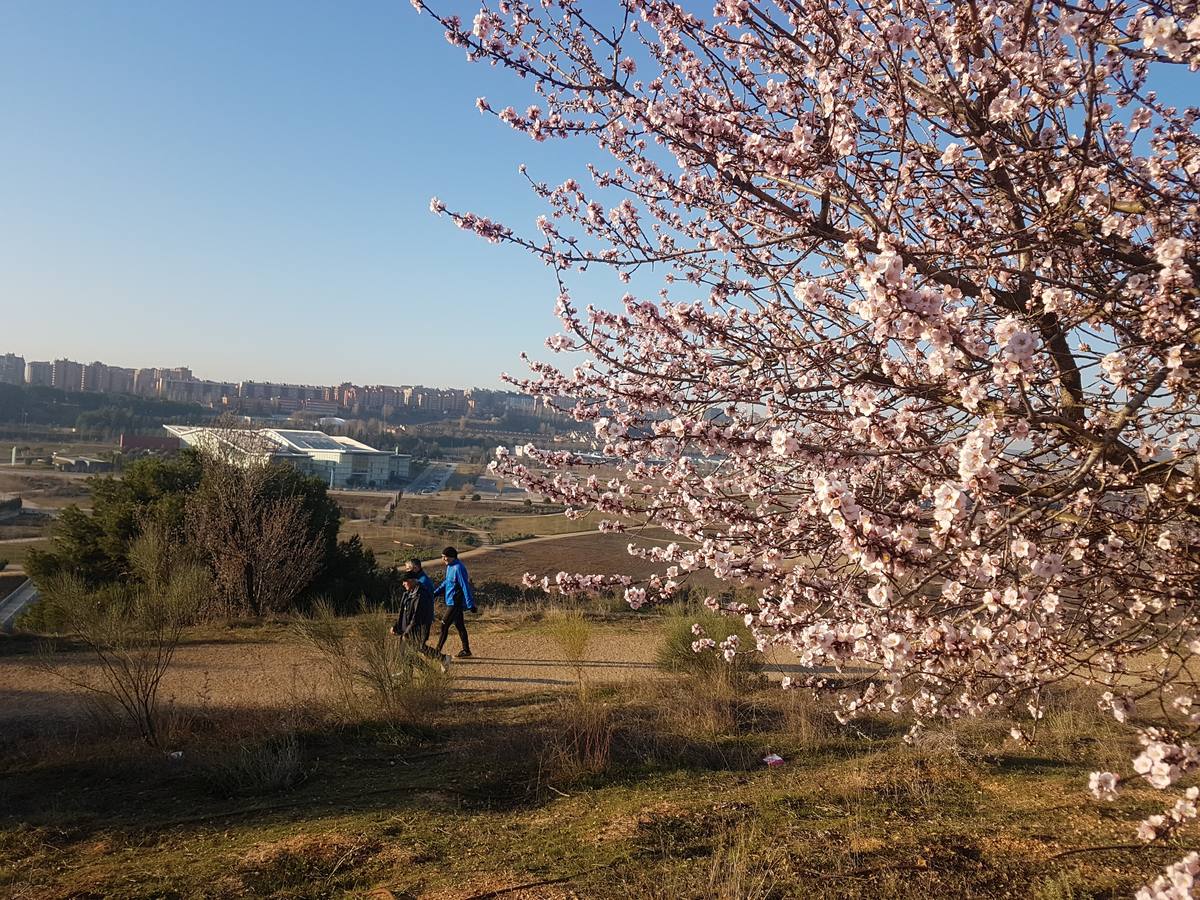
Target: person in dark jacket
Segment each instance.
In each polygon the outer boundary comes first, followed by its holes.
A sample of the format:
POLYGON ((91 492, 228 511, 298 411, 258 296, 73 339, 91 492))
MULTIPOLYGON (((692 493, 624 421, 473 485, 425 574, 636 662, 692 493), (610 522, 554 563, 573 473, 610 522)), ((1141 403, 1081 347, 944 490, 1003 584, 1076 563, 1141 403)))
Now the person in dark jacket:
POLYGON ((465 567, 458 559, 458 553, 455 547, 447 547, 443 550, 442 559, 447 567, 442 583, 433 591, 435 595, 442 594, 447 609, 442 621, 437 650, 440 654, 452 625, 456 628, 463 648, 458 655, 461 659, 472 657, 464 616, 466 611, 475 612, 475 603, 468 575, 465 567))
POLYGON ((435 616, 434 611, 435 601, 427 576, 424 584, 418 575, 411 571, 407 571, 402 575, 405 592, 401 599, 399 616, 391 631, 395 634, 411 642, 418 651, 440 662, 445 669, 451 658, 430 647, 427 643, 435 616))

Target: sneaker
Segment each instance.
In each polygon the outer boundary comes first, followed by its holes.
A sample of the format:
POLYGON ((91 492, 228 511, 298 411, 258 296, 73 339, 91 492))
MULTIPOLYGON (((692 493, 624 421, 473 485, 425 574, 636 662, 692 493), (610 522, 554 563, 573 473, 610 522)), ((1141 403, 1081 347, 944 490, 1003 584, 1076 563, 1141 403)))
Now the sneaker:
POLYGON ((464 649, 457 654, 458 658, 472 658, 472 653, 468 650, 464 649))

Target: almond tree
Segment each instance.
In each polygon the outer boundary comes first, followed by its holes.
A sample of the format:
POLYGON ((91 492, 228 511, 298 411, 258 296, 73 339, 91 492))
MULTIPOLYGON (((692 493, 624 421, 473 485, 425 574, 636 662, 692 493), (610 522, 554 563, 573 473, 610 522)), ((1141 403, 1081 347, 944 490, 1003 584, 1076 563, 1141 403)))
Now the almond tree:
MULTIPOLYGON (((417 0, 468 58, 515 72, 535 94, 525 110, 479 100, 478 108, 536 139, 594 139, 600 152, 585 181, 529 182, 549 208, 532 235, 433 199, 431 208, 491 241, 514 243, 537 255, 558 274, 561 333, 547 341, 552 350, 586 355, 573 369, 533 362, 525 391, 560 397, 620 467, 616 478, 577 478, 572 454, 528 449, 523 459, 499 450, 497 469, 574 507, 611 513, 611 532, 626 518, 670 528, 681 540, 663 549, 630 549, 663 563, 662 575, 626 588, 631 603, 670 594, 694 570, 762 588, 757 604, 740 609, 762 646, 787 645, 811 666, 869 664, 874 673, 841 697, 846 716, 892 709, 924 723, 980 714, 989 707, 1026 707, 1035 724, 1046 687, 1070 677, 1102 684, 1111 713, 1138 726, 1144 749, 1133 769, 1157 788, 1170 789, 1200 764, 1196 672, 1198 591, 1196 372, 1200 365, 1200 148, 1195 109, 1178 109, 1156 89, 1200 97, 1200 9, 1195 1, 1151 3, 824 0, 777 4, 719 0, 710 20, 668 0, 626 0, 591 11, 576 0, 506 1, 480 10, 470 26, 417 0), (570 273, 603 265, 642 288, 652 266, 658 295, 626 294, 613 308, 581 308, 572 300, 570 273)), ((1162 837, 1195 814, 1194 789, 1167 814, 1146 820, 1143 837, 1162 837)), ((1200 864, 1194 854, 1166 875, 1188 885, 1200 864)), ((561 574, 563 589, 602 585, 605 579, 561 574)), ((1092 789, 1109 797, 1118 776, 1096 772, 1092 789)))

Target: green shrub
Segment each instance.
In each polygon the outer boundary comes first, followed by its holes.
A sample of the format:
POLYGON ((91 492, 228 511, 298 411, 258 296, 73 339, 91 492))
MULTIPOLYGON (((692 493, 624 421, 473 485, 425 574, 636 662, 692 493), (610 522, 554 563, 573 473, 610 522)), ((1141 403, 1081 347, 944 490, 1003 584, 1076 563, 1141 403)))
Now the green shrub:
POLYGON ((659 668, 668 673, 693 675, 707 678, 717 676, 726 677, 734 683, 743 683, 760 675, 764 661, 748 629, 740 619, 702 610, 671 616, 664 626, 664 639, 658 650, 656 661, 659 668), (726 662, 719 650, 694 651, 693 645, 699 638, 693 633, 693 625, 700 625, 704 636, 720 644, 732 635, 737 635, 740 642, 739 649, 732 662, 726 662))

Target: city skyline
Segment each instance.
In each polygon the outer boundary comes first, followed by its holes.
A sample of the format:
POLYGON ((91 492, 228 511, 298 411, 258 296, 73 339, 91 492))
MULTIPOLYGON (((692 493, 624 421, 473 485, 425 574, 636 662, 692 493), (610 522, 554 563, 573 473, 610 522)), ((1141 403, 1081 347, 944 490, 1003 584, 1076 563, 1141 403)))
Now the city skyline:
POLYGON ((494 416, 509 413, 558 416, 555 402, 507 390, 484 387, 440 387, 421 384, 357 384, 349 381, 327 384, 247 380, 221 381, 198 378, 186 365, 168 368, 128 367, 96 361, 85 363, 65 358, 31 361, 11 351, 0 354, 0 384, 53 388, 69 393, 139 397, 194 405, 220 411, 275 415, 381 417, 388 419, 395 415, 494 416))
MULTIPOLYGON (((344 386, 367 387, 420 387, 436 390, 480 390, 518 393, 512 384, 504 383, 497 385, 461 383, 455 384, 436 383, 407 379, 392 381, 377 379, 354 379, 346 378, 331 380, 304 379, 297 381, 283 378, 261 377, 209 377, 208 373, 198 372, 187 364, 165 365, 129 365, 126 361, 115 362, 102 359, 97 355, 85 354, 76 357, 63 353, 41 355, 29 354, 16 347, 0 347, 0 383, 16 384, 5 368, 6 358, 20 358, 23 373, 30 364, 43 364, 68 363, 84 369, 94 365, 135 373, 141 371, 188 373, 187 377, 202 382, 237 384, 287 385, 313 387, 335 387, 344 386)), ((54 386, 48 382, 44 384, 37 380, 30 380, 26 375, 24 383, 33 385, 54 386)))

